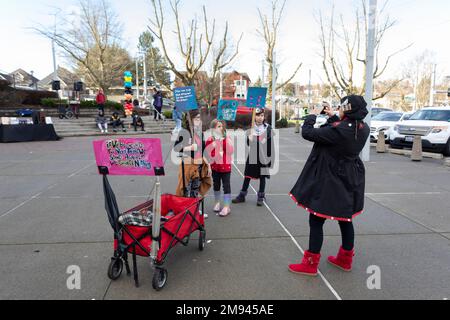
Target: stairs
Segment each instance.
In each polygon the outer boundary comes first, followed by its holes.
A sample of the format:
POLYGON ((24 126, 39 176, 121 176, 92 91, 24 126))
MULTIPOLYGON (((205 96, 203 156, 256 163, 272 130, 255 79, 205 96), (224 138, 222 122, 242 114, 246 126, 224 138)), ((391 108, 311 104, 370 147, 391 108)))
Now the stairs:
POLYGON ((139 127, 134 132, 134 127, 128 128, 131 123, 131 118, 127 118, 123 119, 125 124, 126 132, 122 132, 120 127, 117 132, 113 132, 112 126, 108 126, 108 133, 101 133, 96 125, 94 116, 93 118, 80 117, 79 119, 74 118, 70 119, 60 119, 57 117, 52 117, 53 124, 56 132, 59 136, 65 137, 88 136, 123 135, 131 135, 154 134, 170 133, 175 127, 175 122, 172 120, 159 121, 159 122, 154 121, 153 117, 147 116, 142 116, 145 126, 145 133, 139 127))

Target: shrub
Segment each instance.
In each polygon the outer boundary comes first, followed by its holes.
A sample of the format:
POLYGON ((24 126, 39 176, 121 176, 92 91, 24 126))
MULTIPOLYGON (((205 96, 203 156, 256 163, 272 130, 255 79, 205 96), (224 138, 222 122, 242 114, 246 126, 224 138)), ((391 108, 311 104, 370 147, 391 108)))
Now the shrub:
POLYGON ((166 119, 172 119, 173 112, 169 110, 165 111, 164 110, 163 114, 166 119))
POLYGON ((279 128, 287 128, 288 126, 288 120, 285 118, 283 118, 279 120, 276 123, 276 127, 279 128))
POLYGON ((61 100, 57 98, 44 98, 42 99, 41 100, 41 105, 45 107, 54 108, 52 107, 56 108, 60 103, 63 104, 67 104, 69 100, 65 99, 61 99, 61 100))
MULTIPOLYGON (((120 103, 108 100, 105 104, 105 108, 112 110, 121 111, 125 110, 124 109, 124 106, 120 103)), ((96 104, 95 105, 96 107, 96 104)))

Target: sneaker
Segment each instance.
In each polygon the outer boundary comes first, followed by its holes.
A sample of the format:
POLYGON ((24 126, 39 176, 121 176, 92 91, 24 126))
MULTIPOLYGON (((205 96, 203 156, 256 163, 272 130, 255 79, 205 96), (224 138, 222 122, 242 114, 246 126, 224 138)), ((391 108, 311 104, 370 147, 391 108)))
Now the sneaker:
MULTIPOLYGON (((208 214, 207 213, 203 213, 204 220, 205 219, 209 218, 208 217, 208 214)), ((202 215, 202 210, 199 210, 200 215, 202 215)))
POLYGON ((219 213, 221 210, 221 205, 219 201, 214 207, 213 211, 217 213, 219 213))
POLYGON ((228 216, 231 212, 231 211, 230 207, 224 207, 219 214, 220 217, 224 217, 228 216))

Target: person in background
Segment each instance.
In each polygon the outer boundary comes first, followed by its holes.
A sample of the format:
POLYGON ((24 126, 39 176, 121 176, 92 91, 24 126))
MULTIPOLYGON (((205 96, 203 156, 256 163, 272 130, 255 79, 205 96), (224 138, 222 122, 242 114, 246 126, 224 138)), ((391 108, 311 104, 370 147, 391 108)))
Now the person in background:
POLYGON ((227 138, 225 122, 214 119, 211 123, 211 127, 212 135, 206 140, 206 154, 209 158, 211 164, 215 201, 214 212, 218 213, 220 217, 225 217, 229 215, 231 211, 231 186, 230 182, 231 176, 231 164, 233 151, 233 147, 231 139, 227 138), (221 210, 221 183, 223 187, 224 194, 223 198, 223 207, 221 210))
POLYGON ((96 101, 98 109, 98 110, 103 112, 104 114, 104 106, 106 102, 106 97, 102 89, 100 88, 96 96, 96 101))
POLYGON ((162 119, 161 115, 163 103, 163 99, 161 91, 155 87, 152 89, 154 93, 153 96, 154 100, 153 101, 153 105, 155 109, 154 116, 154 120, 156 120, 157 121, 162 119))
POLYGON ((135 110, 133 110, 132 115, 132 124, 134 128, 134 131, 137 131, 137 128, 138 126, 141 127, 141 131, 145 131, 144 127, 144 123, 142 119, 139 115, 137 111, 135 110))
POLYGON ((117 132, 117 127, 120 126, 122 127, 122 131, 125 132, 126 132, 126 130, 124 126, 124 122, 121 119, 118 113, 116 112, 114 112, 111 117, 111 121, 110 123, 113 127, 113 131, 116 132, 117 132))
POLYGON ((339 109, 339 118, 330 107, 324 111, 329 115, 328 123, 319 128, 314 128, 316 117, 322 112, 323 106, 315 107, 307 117, 302 128, 302 134, 303 138, 314 143, 311 153, 297 182, 290 192, 292 199, 309 213, 310 234, 309 239, 309 249, 305 251, 301 264, 289 264, 289 270, 294 273, 316 277, 321 256, 320 254, 323 242, 323 225, 327 219, 338 221, 341 232, 342 244, 336 256, 328 256, 328 262, 345 271, 351 271, 354 253, 354 231, 352 219, 363 212, 364 204, 365 180, 365 170, 364 165, 359 156, 368 138, 370 131, 369 126, 363 121, 368 113, 367 104, 362 96, 352 95, 342 99, 339 109))
POLYGON ((98 116, 96 118, 96 123, 102 134, 103 133, 108 133, 108 124, 103 111, 99 110, 98 116))

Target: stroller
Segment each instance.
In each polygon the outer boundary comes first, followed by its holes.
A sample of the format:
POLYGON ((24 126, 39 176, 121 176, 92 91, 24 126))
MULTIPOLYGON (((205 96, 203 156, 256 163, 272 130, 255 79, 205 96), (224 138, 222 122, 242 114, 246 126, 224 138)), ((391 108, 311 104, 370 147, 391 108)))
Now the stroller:
POLYGON ((203 252, 206 242, 206 233, 203 214, 204 210, 204 199, 181 197, 169 194, 160 195, 160 188, 159 175, 164 175, 163 170, 156 172, 157 180, 155 185, 154 198, 139 205, 123 213, 119 212, 116 199, 107 177, 107 168, 99 167, 99 171, 103 176, 103 186, 105 198, 105 208, 107 212, 109 221, 114 231, 114 253, 108 268, 107 276, 112 280, 117 280, 121 275, 124 265, 128 276, 131 272, 128 259, 130 253, 133 261, 133 271, 135 286, 139 286, 136 256, 149 257, 154 270, 152 286, 157 292, 163 289, 167 281, 168 273, 164 266, 170 250, 180 243, 184 246, 188 246, 191 233, 199 231, 198 249, 203 252))

